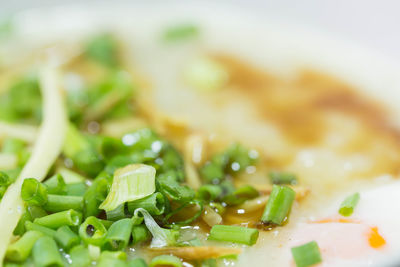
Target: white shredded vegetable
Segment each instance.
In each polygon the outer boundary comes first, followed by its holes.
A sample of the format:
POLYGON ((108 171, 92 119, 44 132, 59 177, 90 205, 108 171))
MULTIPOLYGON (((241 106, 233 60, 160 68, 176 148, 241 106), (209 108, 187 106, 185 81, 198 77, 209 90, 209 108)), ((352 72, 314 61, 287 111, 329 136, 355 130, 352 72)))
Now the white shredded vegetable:
POLYGON ((29 143, 33 143, 36 139, 38 130, 37 127, 29 125, 10 123, 0 121, 0 139, 6 137, 11 137, 15 138, 20 139, 29 143))
POLYGON ((13 231, 17 224, 24 209, 24 204, 20 196, 21 186, 25 178, 34 177, 40 181, 44 179, 49 169, 60 153, 63 143, 67 125, 67 117, 59 84, 59 78, 56 69, 49 67, 45 67, 40 73, 40 85, 43 98, 43 121, 39 131, 37 140, 35 144, 30 158, 17 179, 14 184, 9 187, 0 203, 0 241, 0 266, 3 266, 3 260, 6 249, 12 236, 13 231))
POLYGON ((12 169, 16 167, 17 167, 18 159, 17 155, 10 153, 0 153, 0 170, 5 169, 12 169))

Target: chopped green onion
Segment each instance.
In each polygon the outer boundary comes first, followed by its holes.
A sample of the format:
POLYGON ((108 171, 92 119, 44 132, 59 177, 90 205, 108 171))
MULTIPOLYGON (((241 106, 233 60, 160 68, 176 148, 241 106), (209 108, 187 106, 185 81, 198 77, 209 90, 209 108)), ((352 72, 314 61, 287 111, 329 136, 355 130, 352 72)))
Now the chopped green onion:
POLYGON ((165 266, 176 267, 183 267, 182 261, 178 257, 170 255, 159 255, 161 256, 157 256, 152 259, 149 266, 152 267, 161 267, 165 266))
POLYGON ((79 234, 83 241, 87 244, 95 245, 96 246, 100 246, 104 244, 105 238, 107 234, 107 230, 100 220, 93 216, 90 216, 81 224, 79 230, 79 234))
POLYGON ((47 190, 48 194, 65 194, 66 192, 66 184, 63 178, 60 174, 56 174, 44 182, 44 183, 47 187, 47 190))
POLYGON ((104 65, 108 67, 114 67, 118 64, 117 49, 117 44, 111 35, 107 34, 103 34, 95 37, 87 44, 86 49, 86 53, 87 57, 104 65))
POLYGON ((285 172, 271 171, 269 174, 270 179, 272 184, 281 184, 296 185, 298 182, 296 175, 291 173, 285 172))
POLYGON ((54 238, 57 243, 64 249, 67 251, 72 247, 79 244, 80 240, 79 236, 72 231, 68 226, 63 226, 59 228, 58 229, 55 234, 54 238))
POLYGON ((35 244, 34 244, 32 253, 35 266, 51 266, 55 267, 58 266, 63 267, 64 265, 60 254, 57 247, 56 243, 53 238, 47 236, 43 236, 38 239, 35 244))
POLYGON ((341 204, 339 209, 339 213, 343 216, 349 217, 348 216, 352 215, 355 207, 358 203, 360 198, 360 194, 358 192, 356 193, 351 195, 346 198, 341 204))
POLYGON ((143 215, 146 227, 151 233, 153 237, 150 247, 157 247, 172 246, 176 244, 177 236, 178 238, 179 233, 171 229, 165 229, 160 227, 146 210, 142 208, 137 208, 139 209, 136 209, 134 214, 136 217, 140 213, 143 215))
POLYGON ((261 220, 262 222, 267 224, 282 225, 287 218, 295 198, 296 194, 294 190, 290 188, 285 186, 273 185, 272 191, 269 198, 264 210, 261 220))
POLYGON ((214 91, 220 89, 227 84, 229 79, 229 75, 225 68, 220 64, 212 59, 204 57, 193 60, 189 66, 188 65, 184 73, 184 77, 188 84, 196 89, 200 91, 214 91))
POLYGON ((34 223, 30 221, 26 221, 25 223, 25 227, 27 231, 38 231, 48 236, 53 237, 55 236, 56 231, 47 227, 39 225, 39 224, 34 223))
POLYGON ((149 230, 147 229, 145 225, 136 225, 138 226, 133 226, 132 231, 132 245, 136 245, 137 244, 148 240, 151 236, 149 230))
POLYGON ((61 169, 58 169, 59 174, 62 176, 66 184, 71 184, 75 183, 84 182, 86 181, 86 178, 79 174, 68 169, 64 168, 59 168, 61 169))
POLYGON ((77 245, 71 249, 69 254, 70 256, 71 263, 71 267, 76 267, 89 266, 91 262, 89 252, 87 248, 82 245, 77 245))
POLYGON ((169 173, 167 173, 158 176, 156 181, 157 183, 157 190, 166 195, 171 199, 182 203, 185 203, 194 199, 195 197, 195 193, 193 189, 185 185, 181 185, 175 178, 174 176, 169 173))
POLYGON ((70 124, 67 130, 63 151, 64 155, 71 159, 76 167, 87 174, 93 176, 97 175, 104 167, 104 163, 102 158, 92 143, 91 144, 87 137, 80 133, 78 129, 74 125, 70 124))
POLYGON ((246 169, 246 168, 255 164, 258 159, 258 152, 255 150, 249 150, 241 145, 237 143, 233 143, 228 149, 225 153, 228 155, 229 159, 228 167, 228 171, 231 173, 237 173, 242 171, 246 169))
POLYGON ((169 28, 164 32, 163 36, 163 40, 167 42, 174 42, 178 41, 185 40, 195 37, 199 34, 199 30, 197 26, 192 24, 180 24, 182 25, 177 25, 169 28))
POLYGON ((93 216, 97 216, 100 212, 99 206, 100 204, 105 198, 106 197, 109 184, 109 179, 112 178, 112 177, 103 173, 98 177, 96 178, 92 184, 87 190, 84 195, 84 213, 85 217, 93 216))
POLYGON ((296 264, 297 267, 307 267, 322 262, 322 257, 321 259, 320 251, 318 245, 314 240, 310 242, 303 245, 291 248, 292 255, 296 264))
POLYGON ((42 207, 38 206, 28 206, 27 209, 30 215, 32 220, 36 219, 37 218, 43 217, 48 215, 47 213, 42 207))
POLYGON ((24 234, 26 230, 25 226, 25 222, 29 221, 29 222, 33 219, 28 211, 25 211, 20 218, 13 232, 14 235, 20 235, 20 236, 24 234))
POLYGON ((200 198, 207 201, 212 201, 218 198, 222 193, 222 189, 219 185, 205 184, 207 185, 202 185, 198 190, 198 194, 199 198, 200 198))
POLYGON ((46 211, 53 212, 57 212, 66 210, 71 209, 73 209, 77 211, 82 211, 83 207, 83 197, 79 196, 71 196, 57 195, 53 195, 49 194, 47 197, 47 202, 43 207, 46 211))
MULTIPOLYGON (((92 93, 90 98, 91 100, 84 114, 84 120, 86 121, 99 120, 103 118, 106 119, 107 117, 117 113, 118 107, 122 111, 124 111, 120 108, 125 106, 129 114, 130 108, 128 102, 134 91, 134 87, 132 82, 132 78, 130 74, 124 71, 116 71, 112 73, 113 74, 96 88, 98 90, 90 90, 92 93)), ((101 152, 108 160, 113 155, 123 154, 127 149, 122 142, 109 142, 112 138, 106 137, 101 139, 106 142, 100 145, 101 152), (110 146, 114 147, 112 152, 111 151, 110 146)))
POLYGON ((203 260, 201 264, 201 267, 217 267, 217 261, 214 259, 205 259, 207 260, 203 260))
POLYGON ((133 259, 129 261, 128 262, 128 267, 147 267, 147 265, 145 261, 141 258, 136 258, 134 259, 133 259))
POLYGON ((0 186, 4 186, 6 187, 12 183, 12 181, 8 174, 2 171, 0 171, 0 186))
POLYGON ((201 167, 200 172, 201 176, 206 182, 213 183, 218 183, 224 179, 225 175, 224 170, 225 166, 225 162, 224 164, 219 164, 219 162, 210 161, 201 167))
POLYGON ((245 244, 250 246, 253 245, 257 242, 257 240, 260 232, 256 229, 237 226, 223 225, 214 225, 211 229, 210 234, 208 238, 210 240, 222 241, 245 244))
POLYGON ((125 249, 128 244, 131 235, 132 229, 133 224, 131 219, 125 218, 127 219, 122 219, 113 223, 109 229, 105 238, 105 243, 104 245, 106 249, 115 250, 121 250, 125 249))
POLYGON ((74 210, 68 210, 60 212, 51 214, 40 218, 35 218, 34 223, 47 227, 54 229, 56 229, 64 225, 71 226, 77 226, 80 224, 81 220, 81 214, 78 212, 74 210))
MULTIPOLYGON (((109 229, 114 222, 114 221, 99 219, 100 222, 104 225, 106 229, 109 229)), ((143 219, 142 217, 141 219, 143 219)))
MULTIPOLYGON (((202 201, 196 200, 192 200, 194 201, 189 201, 185 203, 184 203, 179 207, 170 212, 164 219, 169 220, 175 216, 176 214, 183 215, 182 213, 184 213, 185 219, 181 221, 177 221, 173 220, 173 225, 186 225, 191 223, 198 219, 202 214, 204 209, 204 206, 202 201), (186 211, 181 213, 184 209, 186 209, 190 204, 195 212, 194 215, 191 211, 188 215, 186 211)), ((192 210, 192 208, 189 209, 192 210)))
POLYGON ((75 183, 67 184, 66 187, 66 194, 70 196, 81 196, 83 197, 87 189, 87 185, 83 182, 78 182, 80 183, 75 183))
POLYGON ((145 219, 141 216, 134 216, 136 215, 132 216, 131 221, 132 219, 133 226, 136 226, 142 224, 142 223, 144 220, 145 219))
POLYGON ((152 166, 141 164, 132 164, 119 169, 115 172, 113 181, 111 189, 105 201, 100 205, 100 209, 108 211, 112 210, 116 208, 121 204, 130 201, 132 201, 143 198, 154 193, 155 189, 155 178, 156 170, 152 166))
POLYGON ((151 195, 144 198, 133 201, 128 203, 128 208, 129 212, 134 213, 134 211, 138 208, 143 208, 148 211, 151 215, 160 215, 164 213, 165 209, 165 199, 163 195, 159 192, 156 192, 151 195))
POLYGON ((103 251, 100 256, 100 261, 102 257, 103 258, 112 258, 122 260, 126 261, 125 260, 127 259, 127 255, 126 254, 124 251, 103 251))
POLYGON ((91 259, 94 260, 98 260, 100 256, 101 252, 101 248, 98 246, 93 245, 89 244, 88 246, 87 244, 88 251, 91 259))
POLYGON ((99 260, 96 266, 103 267, 108 267, 112 266, 119 267, 126 267, 127 263, 125 262, 127 257, 125 252, 121 251, 117 251, 113 252, 109 251, 105 251, 101 253, 99 260))
POLYGON ((255 198, 259 196, 259 192, 253 187, 249 185, 245 185, 237 189, 223 198, 223 202, 224 202, 229 205, 239 205, 243 203, 247 200, 255 198))
POLYGON ((34 178, 29 178, 24 180, 21 189, 21 197, 27 204, 36 205, 44 205, 47 201, 47 191, 46 186, 45 186, 34 178))
POLYGON ((27 231, 21 238, 7 247, 6 258, 7 260, 21 262, 26 260, 30 254, 33 247, 35 243, 39 238, 43 236, 43 233, 36 231, 27 231))
POLYGON ((110 211, 106 211, 107 220, 113 221, 117 221, 121 219, 123 219, 127 217, 126 212, 126 207, 125 203, 124 203, 120 205, 115 209, 110 211))

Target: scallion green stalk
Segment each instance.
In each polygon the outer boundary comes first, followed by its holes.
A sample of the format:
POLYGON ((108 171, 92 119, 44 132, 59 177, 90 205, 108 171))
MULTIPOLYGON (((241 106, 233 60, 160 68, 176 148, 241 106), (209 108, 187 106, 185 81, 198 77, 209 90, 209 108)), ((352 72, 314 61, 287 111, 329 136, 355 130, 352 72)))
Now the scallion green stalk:
POLYGON ((239 243, 251 246, 256 243, 260 232, 256 229, 237 226, 223 225, 214 225, 211 229, 210 234, 208 238, 210 240, 223 241, 228 242, 239 243))
POLYGON ((293 174, 288 172, 285 172, 271 171, 269 174, 270 179, 272 184, 281 184, 296 185, 298 181, 296 175, 293 174))
POLYGON ((81 196, 83 197, 87 189, 87 185, 83 182, 78 182, 80 183, 75 183, 67 184, 66 187, 66 195, 71 196, 81 196))
POLYGON ((219 185, 205 184, 207 185, 202 185, 198 190, 198 197, 206 201, 212 201, 218 198, 222 193, 222 189, 219 185))
POLYGON ((154 193, 155 189, 155 175, 156 171, 154 167, 148 165, 140 164, 131 164, 115 171, 114 177, 110 192, 104 202, 100 205, 100 209, 105 209, 103 210, 109 211, 113 210, 125 202, 132 201, 143 198, 154 193))
POLYGON ((106 251, 102 252, 99 259, 97 263, 97 266, 102 267, 111 267, 109 266, 118 267, 125 267, 127 266, 126 259, 127 257, 125 252, 121 251, 117 251, 113 252, 109 251, 106 251))
POLYGON ((129 261, 128 262, 128 267, 146 267, 148 266, 145 261, 141 258, 136 258, 134 259, 133 259, 129 261))
POLYGON ((55 234, 54 238, 57 243, 64 249, 67 251, 72 247, 79 244, 80 240, 79 236, 72 231, 68 226, 63 226, 59 228, 58 229, 55 234))
POLYGON ((100 220, 93 216, 89 216, 80 226, 79 231, 79 235, 86 244, 89 244, 97 246, 102 246, 105 240, 105 238, 107 234, 107 230, 100 220))
POLYGON ((145 225, 137 225, 132 228, 132 244, 135 245, 144 241, 147 241, 151 236, 149 231, 146 227, 145 225))
POLYGON ((152 259, 149 266, 152 267, 160 267, 164 266, 177 267, 183 267, 182 261, 178 257, 170 255, 159 255, 161 256, 157 256, 152 259))
POLYGON ((70 256, 71 263, 70 264, 71 267, 76 267, 89 266, 91 262, 91 261, 88 249, 82 245, 77 245, 71 249, 69 254, 70 256))
POLYGON ((25 202, 25 203, 33 205, 44 205, 47 201, 47 191, 46 186, 45 186, 34 178, 29 178, 24 180, 21 189, 21 197, 25 202))
POLYGON ((0 186, 4 186, 6 188, 12 183, 12 179, 10 178, 8 174, 2 171, 0 171, 0 186))
POLYGON ((32 253, 35 266, 47 266, 58 267, 56 266, 63 267, 64 265, 62 259, 57 247, 56 243, 53 238, 47 236, 43 236, 38 239, 35 244, 34 244, 32 253))
POLYGON ((25 232, 26 231, 25 224, 28 220, 29 222, 33 219, 28 211, 25 211, 22 215, 18 222, 16 227, 15 228, 13 232, 14 235, 18 235, 22 236, 25 232))
POLYGON ((65 194, 66 192, 66 184, 63 178, 60 174, 56 174, 45 181, 44 183, 47 187, 47 190, 48 194, 65 194))
POLYGON ((43 236, 43 233, 36 231, 27 231, 21 238, 15 242, 8 246, 6 253, 6 259, 11 261, 20 262, 24 261, 28 258, 35 243, 39 238, 43 236))
POLYGON ((84 214, 85 218, 89 217, 90 216, 97 216, 100 212, 99 206, 102 201, 106 196, 108 188, 108 183, 109 185, 108 179, 113 178, 108 175, 109 174, 101 173, 93 182, 91 186, 87 189, 84 195, 84 214))
POLYGON ((132 232, 132 228, 133 224, 131 219, 127 218, 114 222, 108 230, 107 234, 105 238, 105 242, 104 246, 106 249, 113 250, 122 250, 127 247, 132 232))
POLYGON ((65 168, 60 168, 59 170, 58 168, 58 173, 62 176, 66 184, 70 184, 83 182, 84 183, 87 179, 83 176, 77 173, 65 168))
POLYGON ((47 203, 43 206, 46 211, 53 212, 58 212, 67 210, 72 209, 78 211, 82 211, 83 207, 83 197, 79 196, 73 196, 55 195, 49 194, 47 197, 47 203))
POLYGON ((347 216, 345 217, 352 215, 353 212, 355 207, 358 203, 360 198, 360 194, 359 193, 355 193, 355 194, 348 196, 341 204, 339 209, 339 213, 343 216, 347 216))
POLYGON ((322 262, 322 260, 319 249, 318 245, 314 240, 310 242, 300 246, 294 247, 291 249, 292 255, 296 264, 297 267, 306 267, 314 265, 318 263, 322 262))
POLYGON ((60 212, 45 216, 46 217, 36 218, 34 221, 34 223, 47 227, 54 229, 56 229, 64 225, 71 226, 77 226, 80 224, 82 215, 78 212, 74 210, 70 209, 72 210, 68 210, 60 212))
POLYGON ((285 186, 273 185, 272 191, 269 198, 266 206, 262 215, 261 220, 263 223, 277 225, 282 225, 288 216, 296 194, 294 190, 290 188, 285 186))
POLYGON ((106 211, 107 220, 114 221, 118 221, 118 220, 126 218, 127 216, 125 212, 126 207, 125 203, 124 203, 120 205, 115 209, 110 211, 106 211))
POLYGON ((47 227, 39 225, 39 224, 34 223, 30 221, 26 221, 25 223, 25 227, 27 231, 38 231, 48 236, 53 237, 55 236, 56 231, 47 227))
POLYGON ((128 203, 128 209, 130 213, 134 213, 134 211, 138 208, 142 208, 146 210, 152 215, 160 215, 164 213, 165 209, 165 199, 163 195, 159 192, 156 192, 151 195, 144 198, 133 201, 128 203))
POLYGON ((106 229, 109 229, 114 222, 114 221, 99 219, 100 222, 104 225, 106 229))
POLYGON ((42 207, 38 206, 28 206, 27 209, 32 219, 33 220, 37 218, 43 217, 48 215, 47 213, 42 207))

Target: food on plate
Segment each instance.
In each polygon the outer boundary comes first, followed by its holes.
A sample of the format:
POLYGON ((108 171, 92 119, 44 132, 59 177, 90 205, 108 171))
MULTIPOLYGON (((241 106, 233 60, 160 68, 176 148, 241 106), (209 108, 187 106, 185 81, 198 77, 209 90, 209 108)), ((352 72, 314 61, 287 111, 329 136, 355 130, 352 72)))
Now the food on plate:
POLYGON ((26 45, 24 52, 10 44, 21 41, 11 35, 0 41, 0 51, 9 49, 0 63, 0 255, 4 266, 169 266, 286 266, 363 266, 380 263, 400 250, 397 206, 400 183, 395 179, 400 169, 400 130, 394 126, 385 107, 339 79, 315 70, 301 69, 291 76, 279 75, 235 54, 212 50, 202 45, 202 24, 183 23, 170 26, 160 25, 160 33, 142 47, 114 32, 92 33, 73 41, 43 42, 39 47, 26 45))

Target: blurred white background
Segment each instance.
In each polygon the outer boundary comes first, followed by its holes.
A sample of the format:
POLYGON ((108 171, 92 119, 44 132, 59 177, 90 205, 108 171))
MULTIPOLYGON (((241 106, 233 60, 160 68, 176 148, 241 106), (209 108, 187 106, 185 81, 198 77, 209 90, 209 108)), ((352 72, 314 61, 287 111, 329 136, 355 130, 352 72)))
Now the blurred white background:
MULTIPOLYGON (((400 63, 400 0, 394 0, 287 0, 226 0, 226 1, 257 13, 277 19, 304 25, 310 28, 329 33, 339 38, 351 40, 373 49, 373 50, 400 63)), ((16 11, 20 9, 57 4, 64 4, 74 2, 85 2, 85 0, 77 1, 71 0, 0 0, 0 16, 16 11)), ((86 0, 86 2, 91 2, 94 4, 100 0, 86 0)), ((128 2, 133 2, 136 0, 132 0, 128 2)), ((190 0, 182 0, 186 2, 190 0)))

